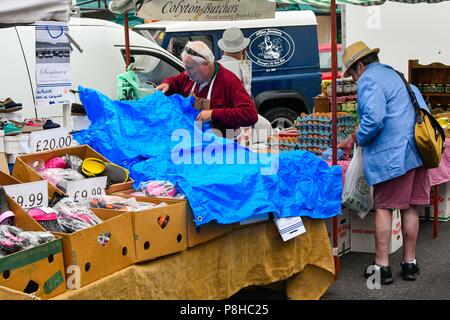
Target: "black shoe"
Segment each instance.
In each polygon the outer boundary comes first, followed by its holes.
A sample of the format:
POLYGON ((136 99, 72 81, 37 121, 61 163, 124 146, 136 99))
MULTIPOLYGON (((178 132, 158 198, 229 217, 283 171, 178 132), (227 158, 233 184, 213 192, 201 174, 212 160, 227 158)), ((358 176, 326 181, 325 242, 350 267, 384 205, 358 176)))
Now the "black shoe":
MULTIPOLYGON (((380 282, 383 286, 384 285, 392 284, 393 282, 392 274, 390 266, 384 267, 385 266, 380 266, 380 282)), ((369 267, 374 266, 375 266, 375 263, 372 264, 366 267, 364 274, 364 276, 366 279, 373 275, 375 271, 373 271, 370 273, 367 271, 369 267)))
POLYGON ((3 187, 4 186, 0 186, 0 213, 5 213, 3 212, 9 211, 11 210, 8 203, 7 196, 7 195, 3 187))
POLYGON ((6 100, 2 101, 0 101, 0 112, 2 112, 6 113, 18 111, 22 109, 22 105, 23 104, 14 102, 11 98, 7 98, 6 100))
POLYGON ((44 130, 58 128, 61 126, 57 123, 55 123, 51 120, 49 119, 44 123, 43 128, 44 130))
POLYGON ((417 279, 417 275, 419 275, 420 271, 420 269, 417 263, 405 263, 401 262, 402 274, 402 278, 405 280, 409 281, 413 281, 417 279))
POLYGON ((86 116, 86 113, 84 108, 82 104, 76 103, 72 103, 71 108, 71 114, 73 115, 77 115, 86 116))

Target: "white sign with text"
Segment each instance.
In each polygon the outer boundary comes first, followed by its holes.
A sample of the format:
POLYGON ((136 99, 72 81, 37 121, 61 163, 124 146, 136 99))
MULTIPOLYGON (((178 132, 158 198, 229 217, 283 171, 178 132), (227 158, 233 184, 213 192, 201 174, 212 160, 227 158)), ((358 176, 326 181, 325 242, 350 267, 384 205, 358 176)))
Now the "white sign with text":
POLYGON ((74 139, 70 133, 70 128, 59 128, 37 131, 32 132, 30 135, 30 140, 29 144, 32 152, 39 152, 70 147, 74 143, 74 139))
POLYGON ((19 184, 9 185, 4 185, 5 193, 15 200, 22 208, 27 209, 38 207, 48 207, 48 184, 46 180, 42 181, 32 182, 19 184))
POLYGON ((107 193, 105 192, 107 181, 107 176, 102 176, 104 177, 99 177, 89 178, 81 180, 75 181, 68 181, 66 194, 71 198, 77 203, 86 201, 89 198, 93 196, 105 195, 107 193))

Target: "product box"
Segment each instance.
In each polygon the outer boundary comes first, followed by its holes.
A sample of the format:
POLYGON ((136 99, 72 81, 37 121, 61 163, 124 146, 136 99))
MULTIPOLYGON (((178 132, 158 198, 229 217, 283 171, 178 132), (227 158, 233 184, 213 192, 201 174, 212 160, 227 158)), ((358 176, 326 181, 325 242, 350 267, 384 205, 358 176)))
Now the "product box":
MULTIPOLYGON (((450 221, 450 183, 444 183, 439 185, 438 206, 438 221, 450 221)), ((434 220, 434 196, 435 188, 431 187, 430 201, 431 201, 430 205, 422 206, 418 206, 419 214, 419 218, 425 219, 434 220)))
POLYGON ((13 136, 6 136, 2 139, 4 139, 4 152, 8 154, 16 154, 27 153, 30 151, 29 142, 30 134, 28 133, 21 133, 21 134, 13 136))
MULTIPOLYGON (((61 156, 68 154, 73 154, 78 156, 83 159, 91 157, 97 158, 106 161, 110 161, 87 145, 80 145, 82 146, 77 146, 30 154, 18 156, 16 160, 13 171, 13 176, 22 182, 28 182, 44 180, 36 171, 28 165, 34 161, 39 160, 46 161, 54 157, 61 156)), ((123 190, 127 190, 131 188, 134 182, 135 181, 131 180, 124 183, 110 185, 106 190, 106 193, 109 194, 123 190)), ((52 196, 56 192, 63 194, 63 191, 50 184, 49 185, 49 191, 52 196)))
MULTIPOLYGON (((56 240, 49 242, 27 250, 17 252, 0 258, 0 286, 16 290, 24 293, 31 294, 41 299, 48 299, 63 293, 66 291, 65 270, 61 240, 57 236, 56 240)), ((20 228, 26 231, 42 231, 42 228, 30 217, 26 213, 18 204, 8 197, 8 203, 11 209, 15 214, 15 225, 20 228)))
MULTIPOLYGON (((338 216, 338 256, 341 256, 349 252, 350 252, 350 210, 346 208, 343 208, 343 212, 342 216, 338 216)), ((326 219, 327 232, 330 240, 331 245, 333 248, 333 219, 326 219)))
MULTIPOLYGON (((137 201, 158 204, 165 202, 168 206, 164 206, 140 211, 129 211, 132 221, 136 254, 136 262, 146 261, 170 254, 182 251, 187 249, 186 214, 186 202, 177 200, 161 199, 146 197, 134 197, 137 201)), ((100 209, 92 209, 97 212, 101 212, 109 216, 116 216, 122 213, 116 210, 100 209)), ((130 198, 134 196, 121 195, 123 197, 130 198)))
MULTIPOLYGON (((103 212, 96 209, 91 209, 99 218, 103 220, 103 223, 72 233, 62 233, 52 232, 62 238, 64 259, 66 271, 68 289, 77 289, 125 268, 134 264, 136 259, 131 217, 129 213, 123 213, 113 217, 103 212)), ((44 230, 38 223, 33 220, 34 224, 44 230)))
POLYGON ((302 221, 301 217, 297 216, 298 217, 278 218, 274 218, 274 222, 283 240, 283 241, 287 241, 302 234, 306 232, 306 230, 302 221))
MULTIPOLYGON (((188 248, 192 247, 197 245, 219 237, 224 235, 232 231, 236 228, 237 224, 220 224, 216 222, 212 221, 200 226, 196 226, 193 213, 188 201, 183 199, 179 200, 178 199, 162 198, 154 198, 161 200, 171 203, 181 201, 185 203, 186 213, 187 240, 187 244, 188 248)), ((114 193, 116 195, 130 195, 134 190, 128 190, 126 191, 114 193)))
MULTIPOLYGON (((373 210, 368 213, 364 219, 361 219, 356 213, 351 213, 351 219, 350 226, 351 234, 350 238, 351 248, 351 252, 358 252, 375 253, 375 247, 374 210, 373 210)), ((403 244, 402 230, 401 225, 401 217, 400 210, 395 209, 393 212, 391 239, 389 250, 389 254, 394 252, 401 248, 403 244)))

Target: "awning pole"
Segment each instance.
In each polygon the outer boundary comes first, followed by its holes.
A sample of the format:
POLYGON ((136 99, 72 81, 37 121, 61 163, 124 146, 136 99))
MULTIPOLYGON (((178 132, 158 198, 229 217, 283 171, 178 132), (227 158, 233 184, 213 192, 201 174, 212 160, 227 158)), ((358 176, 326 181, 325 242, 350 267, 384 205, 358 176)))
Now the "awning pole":
MULTIPOLYGON (((332 119, 332 164, 335 165, 337 164, 337 111, 336 107, 337 99, 336 95, 337 75, 337 46, 336 37, 337 33, 336 22, 336 0, 331 0, 330 6, 331 26, 331 45, 332 67, 332 99, 331 103, 332 119)), ((335 280, 337 279, 339 274, 340 268, 340 261, 338 255, 338 216, 333 216, 333 251, 335 266, 335 280)))
POLYGON ((126 58, 126 68, 124 69, 127 69, 131 62, 130 54, 130 50, 129 31, 128 16, 128 12, 127 10, 124 14, 124 22, 125 36, 125 40, 126 58))

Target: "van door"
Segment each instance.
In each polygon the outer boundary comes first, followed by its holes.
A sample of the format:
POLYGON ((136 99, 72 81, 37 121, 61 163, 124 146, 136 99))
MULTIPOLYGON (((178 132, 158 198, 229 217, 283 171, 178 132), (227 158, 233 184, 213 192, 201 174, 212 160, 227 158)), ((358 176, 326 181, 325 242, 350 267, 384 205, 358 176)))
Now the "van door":
POLYGON ((26 63, 19 38, 15 28, 11 27, 12 28, 0 28, 0 39, 2 39, 3 47, 0 51, 0 61, 3 61, 0 65, 1 78, 0 79, 0 99, 3 100, 9 97, 17 103, 22 103, 23 106, 22 113, 24 117, 36 117, 34 105, 34 96, 28 70, 30 67, 26 63))

